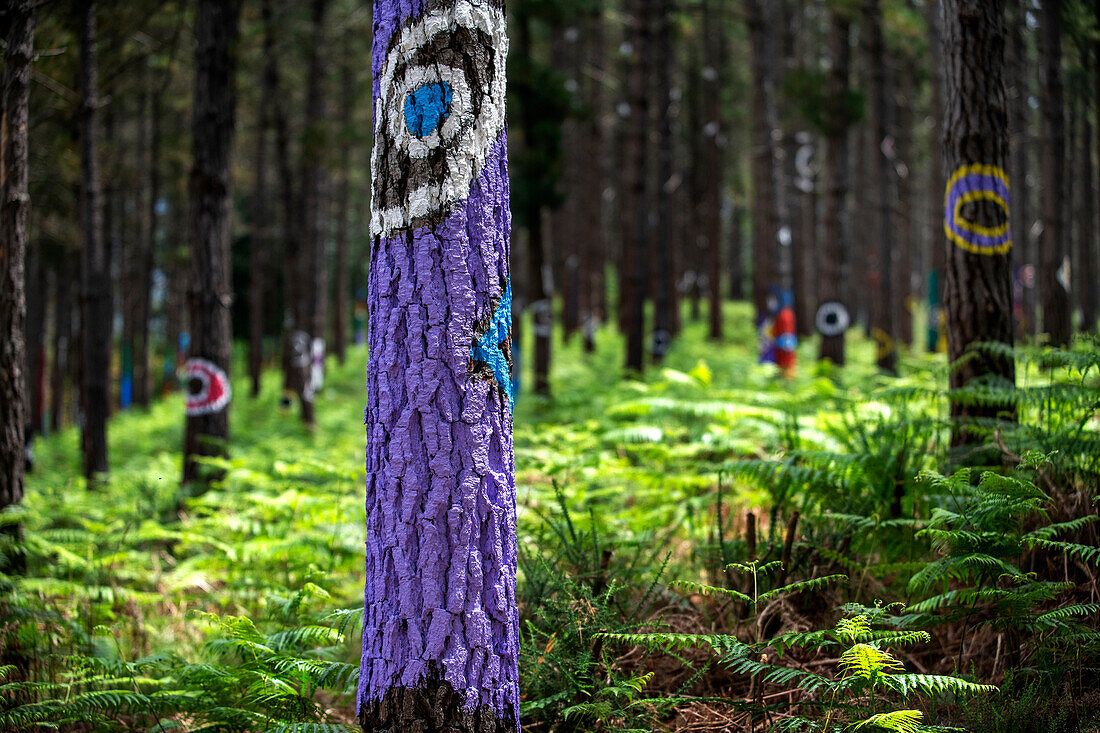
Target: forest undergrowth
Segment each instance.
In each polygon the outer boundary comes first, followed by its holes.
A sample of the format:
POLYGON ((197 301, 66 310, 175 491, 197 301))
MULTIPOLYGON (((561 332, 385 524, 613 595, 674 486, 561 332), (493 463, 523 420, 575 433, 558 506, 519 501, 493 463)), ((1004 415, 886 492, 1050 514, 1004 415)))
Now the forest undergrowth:
MULTIPOLYGON (((848 367, 813 364, 814 341, 802 345, 800 374, 789 382, 755 360, 755 338, 743 303, 726 314, 737 330, 725 346, 706 342, 702 324, 690 323, 663 363, 637 378, 621 374, 619 336, 605 328, 592 355, 573 342, 557 349, 552 401, 520 393, 514 418, 519 516, 522 715, 526 731, 969 730, 979 732, 1100 730, 1100 605, 1097 500, 1100 473, 1100 345, 1083 339, 1070 351, 1019 350, 1015 393, 992 384, 970 387, 959 399, 1012 402, 1019 421, 982 421, 966 426, 985 442, 967 454, 951 449, 944 356, 904 355, 901 379, 875 375, 872 342, 853 337, 848 367)), ((179 395, 112 419, 112 474, 94 487, 79 478, 79 435, 71 429, 39 442, 25 502, 0 520, 23 523, 25 572, 0 574, 0 730, 358 731, 354 723, 362 591, 364 350, 356 348, 343 366, 331 365, 312 432, 279 410, 279 375, 271 371, 257 400, 240 388, 232 405, 232 457, 209 462, 225 476, 201 496, 179 491, 182 407, 179 395)))

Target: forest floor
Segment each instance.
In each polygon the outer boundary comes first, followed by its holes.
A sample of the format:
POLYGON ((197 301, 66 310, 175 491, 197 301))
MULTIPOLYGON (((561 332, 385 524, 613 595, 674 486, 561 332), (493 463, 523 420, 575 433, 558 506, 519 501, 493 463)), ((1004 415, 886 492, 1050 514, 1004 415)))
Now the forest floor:
MULTIPOLYGON (((760 730, 769 725, 848 725, 871 717, 905 731, 905 711, 983 731, 1093 730, 1100 699, 1092 690, 1098 661, 1096 556, 1075 548, 1097 545, 1091 518, 1097 497, 1099 350, 1086 342, 1057 364, 1024 361, 1019 382, 1039 396, 1020 407, 1025 435, 998 430, 991 438, 1029 467, 1007 471, 1011 488, 917 474, 952 466, 944 389, 947 368, 943 355, 904 354, 898 379, 875 374, 872 343, 852 333, 848 367, 815 364, 815 340, 801 345, 799 374, 789 381, 756 361, 754 331, 746 304, 728 305, 726 344, 707 342, 703 322, 689 323, 661 365, 634 379, 621 371, 622 341, 610 328, 600 331, 595 354, 556 339, 551 399, 531 396, 523 379, 515 411, 524 730, 760 730), (884 654, 865 675, 841 662, 864 642, 884 654), (1022 503, 983 526, 945 516, 986 516, 1007 497, 1022 503), (843 635, 844 619, 862 619, 875 628, 843 635), (1057 539, 1072 547, 1044 547, 1059 557, 1038 557, 1035 545, 1057 539), (1024 456, 1029 447, 1050 454, 1055 446, 1064 460, 1024 456), (1015 533, 1017 545, 972 546, 1015 533), (990 693, 978 683, 1000 684, 1005 692, 990 693)), ((28 714, 0 722, 52 721, 69 730, 303 730, 309 721, 337 730, 353 723, 364 537, 365 349, 356 346, 342 366, 331 360, 312 431, 279 408, 280 374, 268 372, 258 398, 248 396, 245 378, 234 379, 230 459, 212 462, 226 478, 202 496, 183 496, 179 484, 183 414, 178 394, 118 415, 109 424, 111 476, 92 488, 79 477, 79 435, 71 428, 39 441, 23 509, 28 570, 24 578, 0 578, 11 591, 5 615, 35 659, 32 688, 9 669, 6 689, 28 714)))

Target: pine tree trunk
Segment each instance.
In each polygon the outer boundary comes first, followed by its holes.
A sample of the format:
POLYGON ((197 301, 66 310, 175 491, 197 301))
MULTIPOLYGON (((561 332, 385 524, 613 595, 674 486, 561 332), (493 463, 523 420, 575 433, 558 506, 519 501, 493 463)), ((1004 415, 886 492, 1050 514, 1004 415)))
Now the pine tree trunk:
POLYGON ((915 210, 912 180, 914 167, 913 144, 913 118, 914 88, 912 75, 907 70, 917 65, 916 60, 902 55, 893 107, 896 123, 897 177, 897 208, 895 241, 897 245, 894 261, 895 280, 897 284, 894 295, 894 313, 899 347, 902 343, 911 349, 914 343, 913 323, 914 305, 912 282, 914 270, 915 248, 913 228, 915 210))
MULTIPOLYGON (((942 155, 935 148, 929 158, 929 194, 930 230, 929 243, 930 265, 927 282, 929 307, 926 352, 933 353, 937 350, 940 339, 940 324, 942 316, 942 280, 945 273, 947 246, 944 233, 942 203, 945 181, 942 155)), ((931 73, 930 105, 928 118, 931 130, 930 139, 934 141, 942 140, 944 83, 943 72, 944 49, 942 39, 942 9, 939 3, 925 3, 925 16, 929 37, 929 62, 931 73)))
MULTIPOLYGON (((194 400, 201 385, 193 370, 201 359, 214 368, 206 376, 208 386, 223 379, 227 399, 231 364, 230 199, 230 157, 235 111, 232 44, 236 43, 240 6, 237 0, 199 0, 196 19, 195 66, 192 129, 193 162, 190 177, 192 273, 188 296, 191 331, 188 393, 194 400)), ((184 442, 183 483, 200 480, 198 456, 226 456, 229 437, 228 400, 211 401, 216 394, 211 388, 207 400, 188 410, 184 442)))
MULTIPOLYGON (((944 158, 945 170, 950 172, 945 197, 945 224, 948 241, 945 304, 949 357, 953 363, 967 353, 976 342, 998 342, 1011 347, 1013 340, 1008 181, 1004 172, 1009 156, 1008 119, 1004 78, 1005 26, 1003 6, 978 0, 944 0, 945 90, 944 158)), ((1005 354, 979 351, 949 374, 951 390, 958 390, 979 379, 1011 387, 1014 383, 1014 362, 1005 354)), ((957 420, 952 438, 955 445, 977 442, 980 438, 966 426, 973 419, 1013 415, 1011 406, 951 399, 951 416, 957 420)))
POLYGON ((896 235, 893 208, 896 197, 896 182, 893 161, 887 154, 892 137, 889 122, 889 101, 886 52, 882 26, 882 15, 879 0, 863 0, 863 17, 870 85, 869 105, 872 148, 868 151, 875 162, 876 181, 873 190, 874 223, 872 244, 869 253, 869 314, 873 338, 876 342, 876 363, 879 369, 892 374, 897 372, 896 324, 894 316, 894 293, 896 289, 893 246, 896 235))
POLYGON ((25 392, 27 403, 25 440, 29 445, 33 440, 33 436, 44 434, 44 380, 46 333, 45 323, 47 288, 47 270, 40 247, 28 247, 25 259, 25 279, 24 284, 25 306, 25 345, 26 367, 24 374, 26 379, 25 392))
POLYGON ((149 356, 149 344, 152 282, 154 267, 154 233, 155 217, 151 203, 152 193, 149 187, 151 180, 150 172, 152 165, 150 124, 149 124, 151 100, 148 61, 140 66, 140 112, 138 119, 137 172, 140 176, 139 181, 134 187, 137 248, 135 266, 135 299, 133 374, 133 402, 140 407, 148 408, 150 401, 149 356))
POLYGON ((268 287, 267 268, 269 250, 271 246, 267 183, 267 154, 271 107, 275 102, 275 89, 276 83, 274 35, 271 0, 263 0, 261 7, 261 21, 263 28, 262 55, 263 61, 254 164, 254 182, 250 234, 249 261, 250 280, 249 289, 249 370, 252 398, 260 394, 263 366, 263 342, 265 294, 268 287))
MULTIPOLYGON (((676 184, 674 178, 674 122, 673 77, 672 24, 674 20, 673 1, 659 0, 656 17, 658 25, 656 44, 657 61, 656 98, 658 103, 657 184, 655 192, 656 200, 657 226, 654 253, 656 276, 654 283, 654 332, 651 338, 650 350, 655 363, 659 363, 667 352, 676 329, 674 312, 679 308, 674 247, 674 221, 673 200, 676 184)), ((716 271, 711 277, 716 283, 721 279, 716 271)))
POLYGON ((375 125, 368 379, 367 436, 367 544, 363 649, 357 710, 364 732, 516 733, 519 729, 518 632, 515 585, 517 555, 511 393, 508 181, 504 110, 505 25, 502 0, 403 1, 375 0, 374 73, 375 125), (456 116, 456 109, 475 110, 476 128, 448 127, 443 119, 456 116), (411 206, 418 190, 434 203, 423 209, 411 206))
POLYGON ((581 295, 581 317, 585 352, 595 351, 595 330, 598 323, 607 316, 604 275, 607 240, 603 220, 604 191, 607 175, 605 162, 603 119, 604 109, 603 8, 596 4, 585 16, 583 30, 588 71, 583 82, 586 93, 587 119, 581 135, 582 151, 580 155, 588 164, 583 178, 580 204, 582 225, 582 236, 580 260, 581 295))
POLYGON ((1043 76, 1041 105, 1043 113, 1042 157, 1043 179, 1043 223, 1041 285, 1043 327, 1053 346, 1068 346, 1071 334, 1071 316, 1067 277, 1068 250, 1064 227, 1065 183, 1065 155, 1062 59, 1061 41, 1062 31, 1062 0, 1047 0, 1043 3, 1042 22, 1042 66, 1043 76))
POLYGON ((1096 203, 1093 159, 1094 127, 1088 113, 1088 100, 1082 94, 1082 153, 1080 158, 1082 187, 1081 220, 1081 236, 1077 270, 1080 274, 1080 284, 1079 288, 1082 319, 1081 325, 1084 332, 1096 332, 1100 284, 1096 275, 1096 234, 1094 228, 1096 203))
MULTIPOLYGON (((33 52, 33 3, 28 0, 16 0, 8 5, 0 109, 0 509, 22 502, 24 490, 26 407, 24 393, 26 302, 24 260, 27 252, 29 207, 28 168, 28 112, 33 52)), ((8 574, 21 572, 23 563, 21 552, 17 551, 4 569, 8 574)), ((18 542, 22 535, 20 524, 6 524, 1 531, 18 542)))
MULTIPOLYGON (((1011 62, 1010 71, 1013 83, 1010 88, 1010 127, 1012 146, 1012 167, 1009 178, 1017 183, 1017 191, 1012 203, 1011 224, 1016 251, 1014 259, 1016 267, 1036 266, 1034 242, 1031 236, 1030 189, 1027 183, 1030 167, 1031 134, 1029 96, 1029 82, 1033 70, 1029 57, 1029 49, 1025 35, 1029 0, 1020 0, 1012 5, 1008 46, 1011 62)), ((1024 323, 1018 324, 1021 335, 1037 333, 1036 291, 1033 281, 1031 286, 1023 284, 1021 317, 1024 323)))
POLYGON ((350 205, 350 174, 352 167, 352 150, 349 142, 355 98, 355 76, 351 59, 352 43, 350 34, 346 34, 341 67, 340 122, 341 128, 340 135, 341 165, 336 194, 336 253, 335 296, 333 326, 333 349, 339 364, 345 362, 350 307, 349 219, 350 205))
MULTIPOLYGON (((819 359, 828 359, 838 365, 845 365, 845 332, 850 322, 849 305, 846 295, 848 291, 845 277, 849 259, 849 230, 845 225, 845 209, 850 186, 850 129, 846 118, 831 119, 826 141, 827 149, 827 169, 824 240, 818 265, 818 311, 815 315, 815 324, 821 335, 819 359)), ((832 9, 830 24, 830 54, 829 95, 834 99, 846 99, 849 94, 849 80, 851 55, 849 18, 842 10, 832 9)))
POLYGON ((725 58, 722 49, 722 28, 710 1, 703 4, 704 43, 706 64, 703 71, 702 92, 704 100, 703 155, 705 170, 705 184, 701 203, 704 208, 705 234, 706 239, 709 311, 708 336, 714 340, 722 340, 723 334, 721 285, 722 275, 721 207, 722 201, 724 152, 726 133, 720 104, 722 77, 718 65, 725 65, 725 58))
POLYGON ((634 372, 641 372, 644 368, 645 336, 645 303, 647 294, 649 213, 646 200, 648 170, 646 154, 650 115, 648 81, 650 60, 646 55, 650 45, 650 0, 634 0, 631 5, 633 12, 632 24, 634 48, 628 85, 630 112, 626 145, 628 164, 624 182, 630 202, 623 208, 633 214, 633 221, 624 221, 624 244, 622 253, 621 326, 626 338, 625 368, 634 372))
POLYGON ((67 421, 66 413, 67 395, 66 382, 70 366, 70 352, 72 340, 72 296, 71 283, 76 274, 67 253, 63 253, 54 271, 54 305, 53 358, 51 365, 50 392, 50 425, 54 431, 61 429, 67 421))
POLYGON ((84 6, 80 22, 80 80, 81 102, 80 113, 82 180, 82 225, 83 229, 82 314, 83 368, 82 391, 84 427, 82 437, 84 476, 89 479, 108 471, 106 422, 109 415, 109 396, 110 334, 112 309, 108 250, 104 238, 97 154, 97 135, 98 79, 96 41, 96 2, 91 0, 84 6))
POLYGON ((787 211, 774 132, 779 130, 776 102, 775 75, 775 48, 769 3, 759 0, 745 0, 745 11, 750 40, 753 84, 752 125, 753 151, 751 173, 753 188, 753 259, 753 299, 758 322, 767 312, 768 288, 790 286, 790 233, 787 221, 787 211))

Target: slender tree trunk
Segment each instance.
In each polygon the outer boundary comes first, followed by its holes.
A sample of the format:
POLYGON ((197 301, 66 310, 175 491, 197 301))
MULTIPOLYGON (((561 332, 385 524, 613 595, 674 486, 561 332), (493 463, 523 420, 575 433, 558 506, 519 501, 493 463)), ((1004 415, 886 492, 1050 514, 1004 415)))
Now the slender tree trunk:
MULTIPOLYGON (((946 107, 944 131, 944 168, 951 173, 945 195, 945 223, 948 242, 945 303, 949 356, 952 363, 969 353, 976 342, 999 342, 1011 347, 1013 338, 1010 250, 1011 244, 1009 187, 1004 170, 1009 158, 1008 112, 1004 79, 1005 25, 1003 6, 978 0, 944 0, 946 107)), ((979 379, 1014 385, 1013 358, 978 350, 950 374, 951 390, 958 390, 979 379)), ((971 419, 1013 415, 1010 405, 951 399, 951 416, 957 420, 952 440, 955 445, 977 442, 981 437, 966 427, 971 419)))
MULTIPOLYGON (((667 352, 676 329, 675 312, 679 307, 676 289, 677 285, 674 246, 673 197, 677 184, 674 178, 674 122, 673 77, 672 24, 674 20, 673 1, 659 0, 656 16, 658 25, 655 49, 658 57, 656 82, 659 124, 658 128, 656 205, 657 225, 654 259, 656 266, 656 277, 654 281, 654 332, 651 339, 650 349, 654 362, 659 363, 667 352)), ((719 273, 714 271, 711 278, 716 282, 720 280, 719 273)))
POLYGON ((1093 155, 1094 132, 1093 123, 1089 116, 1088 101, 1086 95, 1082 93, 1082 134, 1081 177, 1082 182, 1081 229, 1080 250, 1077 269, 1080 274, 1080 284, 1079 288, 1082 319, 1082 332, 1096 332, 1100 283, 1097 278, 1096 259, 1096 234, 1094 228, 1096 203, 1093 155))
POLYGON ((44 431, 44 382, 43 378, 45 363, 45 313, 47 305, 46 267, 40 246, 27 249, 25 260, 25 278, 24 282, 25 312, 24 344, 26 363, 24 373, 26 381, 24 394, 27 402, 25 442, 31 444, 35 435, 41 435, 44 431))
MULTIPOLYGON (((929 158, 930 243, 930 267, 927 280, 929 306, 926 351, 933 353, 939 348, 942 313, 942 279, 945 273, 947 246, 944 233, 942 203, 945 181, 941 151, 934 149, 929 158)), ((931 89, 928 121, 931 129, 930 139, 935 143, 943 139, 943 100, 944 92, 943 61, 945 52, 942 40, 942 9, 939 3, 925 3, 925 15, 929 38, 929 62, 931 73, 931 89)))
MULTIPOLYGON (((1036 259, 1031 233, 1030 190, 1027 182, 1030 165, 1031 136, 1029 94, 1029 82, 1033 70, 1029 56, 1026 29, 1029 0, 1019 0, 1011 6, 1008 47, 1011 61, 1010 71, 1013 82, 1010 88, 1010 124, 1012 147, 1012 161, 1011 180, 1016 182, 1016 193, 1013 198, 1011 214, 1011 228, 1016 249, 1014 260, 1017 267, 1035 267, 1036 259)), ((1031 285, 1022 283, 1022 321, 1019 330, 1021 335, 1037 333, 1036 291, 1033 277, 1031 285)))
POLYGON ((269 249, 271 245, 267 184, 267 154, 271 107, 275 102, 276 73, 275 66, 274 25, 271 0, 263 0, 261 7, 261 20, 263 27, 262 57, 263 62, 254 165, 254 181, 249 256, 250 283, 249 294, 249 371, 251 383, 251 395, 254 399, 260 394, 263 366, 263 343, 265 294, 268 288, 267 267, 269 249))
MULTIPOLYGON (((838 365, 845 365, 845 332, 850 322, 847 294, 846 271, 849 260, 849 231, 845 221, 846 201, 850 186, 850 132, 847 117, 831 119, 826 139, 827 151, 827 169, 824 240, 818 267, 818 295, 819 307, 815 316, 815 324, 822 337, 820 344, 819 359, 828 359, 838 365)), ((848 98, 851 54, 849 19, 843 9, 834 8, 831 12, 830 29, 830 51, 829 96, 835 100, 848 98)))
POLYGON ((151 130, 149 120, 151 116, 151 99, 148 60, 141 64, 140 79, 140 112, 138 119, 137 173, 142 176, 134 187, 136 232, 135 293, 133 371, 133 402, 141 407, 148 408, 150 401, 149 356, 149 324, 151 313, 151 294, 154 265, 154 230, 155 216, 151 205, 152 192, 148 186, 152 180, 151 130))
POLYGON ((873 242, 870 253, 869 306, 872 335, 876 342, 876 363, 880 370, 893 374, 897 372, 897 332, 893 309, 894 293, 899 285, 895 282, 894 253, 895 229, 893 208, 896 197, 896 181, 893 160, 887 153, 893 141, 889 123, 889 103, 886 52, 882 26, 882 14, 879 0, 863 0, 863 16, 867 61, 870 79, 870 119, 872 148, 870 152, 876 163, 877 180, 874 187, 875 233, 877 240, 873 242))
POLYGON ((911 349, 914 343, 913 322, 914 309, 913 286, 914 262, 916 258, 913 228, 915 218, 912 214, 915 210, 912 180, 912 173, 914 169, 913 142, 913 120, 914 90, 913 79, 908 70, 917 64, 915 60, 902 55, 893 107, 896 121, 897 177, 897 209, 895 241, 897 245, 894 261, 895 280, 897 284, 894 300, 894 315, 896 324, 898 345, 903 344, 911 349))
POLYGON ((183 483, 200 480, 197 457, 227 455, 229 435, 229 374, 231 366, 230 197, 230 157, 235 111, 232 46, 236 43, 240 6, 237 0, 199 0, 196 19, 195 67, 192 130, 193 162, 190 176, 192 273, 189 294, 191 334, 188 368, 188 410, 184 442, 183 483), (217 382, 222 382, 221 399, 217 390, 217 382))
POLYGON ((103 235, 101 196, 97 156, 97 115, 98 99, 96 37, 96 2, 91 0, 83 6, 80 23, 80 82, 81 100, 80 117, 82 172, 82 220, 84 248, 82 280, 83 400, 83 435, 84 475, 88 480, 108 471, 107 435, 106 424, 109 413, 110 330, 112 309, 108 252, 103 235))
POLYGON ((504 110, 505 20, 500 0, 415 1, 411 18, 405 15, 409 2, 375 0, 374 70, 376 131, 374 154, 367 427, 367 534, 363 645, 357 708, 363 731, 447 731, 451 733, 513 733, 519 728, 518 625, 515 590, 517 552, 511 394, 508 182, 504 110), (479 136, 439 124, 458 105, 477 111, 479 136), (438 154, 466 166, 434 166, 409 154, 436 140, 438 154), (417 180, 438 203, 426 209, 414 208, 409 183, 417 180), (424 70, 414 80, 391 73, 408 62, 424 70), (453 91, 449 99, 438 93, 446 83, 453 91), (395 42, 395 34, 414 43, 395 42))
POLYGON ((1071 318, 1068 275, 1069 264, 1064 225, 1065 182, 1064 177, 1065 153, 1062 60, 1062 0, 1047 0, 1043 3, 1042 22, 1042 60, 1043 80, 1042 89, 1043 131, 1042 161, 1043 175, 1043 227, 1041 281, 1043 329, 1049 336, 1052 346, 1065 346, 1069 344, 1071 332, 1071 318))
POLYGON ((705 233, 707 244, 708 299, 709 303, 708 337, 714 340, 721 340, 723 335, 721 286, 722 274, 721 206, 722 202, 724 150, 726 143, 726 131, 720 105, 723 76, 717 65, 725 65, 725 57, 722 51, 723 39, 719 16, 715 16, 713 2, 703 3, 704 42, 706 63, 703 71, 702 91, 705 102, 704 111, 705 119, 702 133, 704 137, 703 150, 706 171, 702 205, 705 212, 705 233))
POLYGON ((742 206, 736 205, 732 211, 729 236, 729 250, 727 263, 728 271, 729 299, 736 301, 744 299, 743 278, 744 280, 743 261, 744 235, 743 230, 743 222, 745 210, 742 206))
POLYGON ((597 4, 586 15, 584 20, 585 52, 588 61, 586 78, 581 81, 587 91, 586 102, 588 116, 581 135, 582 159, 587 160, 587 169, 583 178, 580 204, 582 225, 581 260, 580 270, 581 286, 581 317, 585 352, 595 351, 595 330, 598 323, 606 317, 606 301, 604 275, 607 242, 603 219, 604 192, 607 175, 605 163, 603 119, 604 103, 603 8, 597 4))
POLYGON ((768 287, 785 287, 790 285, 790 235, 775 133, 780 130, 776 106, 775 73, 775 47, 770 5, 762 0, 745 0, 745 9, 751 48, 753 85, 752 126, 753 153, 751 171, 753 190, 753 298, 758 322, 767 312, 768 287))
MULTIPOLYGON (((24 490, 26 407, 24 392, 26 301, 24 261, 27 251, 30 201, 28 183, 28 113, 33 51, 34 15, 31 0, 16 0, 8 5, 0 109, 0 509, 22 502, 24 490)), ((24 563, 22 552, 18 550, 8 559, 4 571, 9 574, 22 572, 24 563)), ((21 524, 6 524, 0 531, 19 542, 22 536, 21 524)))
POLYGON ((349 221, 350 203, 350 172, 352 168, 352 151, 350 143, 355 97, 355 75, 352 63, 352 46, 350 34, 346 34, 341 67, 340 121, 341 127, 340 136, 341 164, 336 193, 336 253, 335 296, 333 326, 333 349, 339 363, 345 362, 350 307, 349 221))
POLYGON ((50 393, 50 425, 56 431, 63 427, 66 421, 66 408, 67 398, 66 381, 69 370, 70 352, 72 337, 72 298, 71 283, 76 274, 67 253, 63 253, 54 270, 54 300, 53 359, 51 366, 50 393))

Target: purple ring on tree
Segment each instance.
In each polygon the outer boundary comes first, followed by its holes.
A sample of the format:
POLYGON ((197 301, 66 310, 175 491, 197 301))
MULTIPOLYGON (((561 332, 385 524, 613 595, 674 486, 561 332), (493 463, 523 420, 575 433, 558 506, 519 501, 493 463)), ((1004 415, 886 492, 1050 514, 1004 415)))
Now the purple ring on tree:
POLYGON ((982 164, 962 165, 952 176, 946 186, 944 210, 944 225, 947 238, 965 250, 977 254, 1003 254, 1011 248, 1011 233, 1009 229, 1010 192, 1008 179, 1003 169, 994 165, 982 164), (981 201, 990 201, 1003 211, 1004 222, 995 226, 985 226, 967 220, 963 215, 963 206, 981 201))

